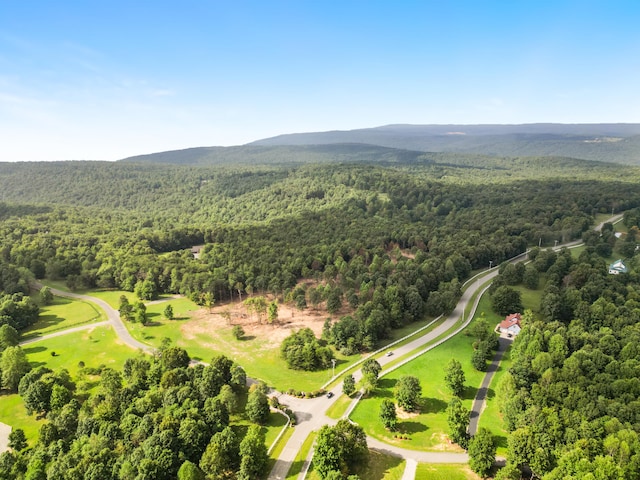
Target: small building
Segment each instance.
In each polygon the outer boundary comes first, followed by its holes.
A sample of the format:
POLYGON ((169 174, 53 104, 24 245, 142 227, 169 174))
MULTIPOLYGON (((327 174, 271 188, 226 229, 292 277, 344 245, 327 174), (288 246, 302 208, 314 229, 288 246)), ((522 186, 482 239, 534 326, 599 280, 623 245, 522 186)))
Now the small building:
POLYGON ((501 334, 503 333, 509 336, 515 336, 520 333, 521 327, 521 313, 515 313, 507 316, 499 325, 499 330, 501 334))
POLYGON ((198 245, 191 247, 191 250, 190 250, 195 260, 200 258, 201 251, 204 247, 204 245, 198 245))
POLYGON ((627 273, 628 270, 626 266, 621 259, 619 259, 609 265, 609 268, 608 273, 610 274, 617 275, 621 273, 627 273))

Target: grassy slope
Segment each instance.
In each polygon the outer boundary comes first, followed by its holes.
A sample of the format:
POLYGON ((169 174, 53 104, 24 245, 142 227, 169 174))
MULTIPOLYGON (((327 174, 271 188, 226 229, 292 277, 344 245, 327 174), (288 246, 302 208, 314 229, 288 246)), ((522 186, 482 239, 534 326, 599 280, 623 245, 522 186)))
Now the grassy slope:
POLYGON ((467 408, 471 408, 472 401, 485 373, 475 371, 471 365, 472 339, 460 333, 444 344, 428 352, 417 359, 380 379, 379 386, 374 395, 359 402, 350 418, 363 426, 369 435, 391 444, 411 449, 443 449, 458 451, 457 446, 447 446, 446 435, 447 429, 446 408, 451 396, 444 382, 444 368, 451 358, 456 358, 461 362, 466 378, 463 402, 467 408), (410 439, 397 439, 383 427, 378 417, 381 402, 385 398, 393 398, 393 390, 397 379, 404 375, 414 375, 420 379, 422 387, 421 412, 406 419, 399 419, 399 433, 408 435, 410 439))
POLYGON ((21 336, 23 340, 36 336, 43 335, 66 329, 99 321, 106 320, 106 316, 102 310, 97 307, 92 303, 60 297, 54 297, 54 301, 51 305, 41 306, 39 318, 36 323, 23 331, 21 336))
POLYGON ((481 478, 471 471, 467 465, 428 464, 419 464, 416 473, 415 480, 477 480, 481 478))

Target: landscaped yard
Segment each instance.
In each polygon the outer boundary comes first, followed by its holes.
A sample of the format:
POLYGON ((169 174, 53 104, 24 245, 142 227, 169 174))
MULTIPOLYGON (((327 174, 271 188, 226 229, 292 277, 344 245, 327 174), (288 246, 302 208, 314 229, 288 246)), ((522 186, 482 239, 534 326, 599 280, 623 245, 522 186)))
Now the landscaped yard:
POLYGON ((34 368, 42 365, 54 370, 65 368, 69 371, 72 377, 76 376, 80 367, 78 362, 84 362, 85 367, 98 367, 102 365, 120 370, 128 357, 135 356, 137 352, 123 343, 118 339, 111 326, 105 325, 36 342, 23 347, 31 364, 34 368))
POLYGON ((450 444, 447 438, 447 429, 446 408, 451 396, 444 382, 445 373, 444 368, 451 358, 459 359, 466 374, 466 387, 463 397, 463 403, 470 409, 475 393, 483 378, 485 372, 478 372, 471 366, 472 345, 473 339, 461 333, 439 346, 419 357, 415 360, 383 377, 379 381, 379 387, 371 397, 361 400, 350 418, 360 424, 369 435, 391 444, 410 449, 423 449, 445 451, 462 451, 457 445, 450 444), (385 398, 393 399, 393 390, 397 379, 404 375, 413 375, 420 379, 422 390, 421 409, 419 413, 407 414, 400 412, 398 432, 389 432, 383 426, 378 416, 381 402, 385 398), (405 439, 395 438, 393 435, 409 437, 405 439))

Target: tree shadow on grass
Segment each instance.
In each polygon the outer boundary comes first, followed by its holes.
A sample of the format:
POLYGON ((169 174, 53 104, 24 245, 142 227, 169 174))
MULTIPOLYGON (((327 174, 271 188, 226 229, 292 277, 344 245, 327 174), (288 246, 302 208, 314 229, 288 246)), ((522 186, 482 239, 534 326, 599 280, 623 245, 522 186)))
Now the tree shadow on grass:
POLYGON ((470 400, 474 399, 479 388, 470 386, 465 386, 465 387, 462 393, 461 398, 463 400, 470 400))
POLYGON ((404 421, 402 420, 398 422, 398 429, 399 433, 408 434, 414 434, 428 430, 427 425, 416 421, 404 421))
POLYGON ((47 350, 47 347, 39 346, 35 346, 33 347, 27 347, 23 348, 24 353, 28 355, 28 354, 32 354, 42 352, 47 350))
POLYGON ((392 399, 394 398, 393 391, 394 390, 375 388, 372 393, 366 396, 365 398, 379 398, 392 399))
POLYGON ((377 387, 379 389, 385 389, 392 390, 395 386, 398 380, 394 379, 383 378, 378 380, 377 387))
POLYGON ((44 328, 56 325, 63 321, 65 319, 54 314, 49 314, 47 315, 42 315, 38 317, 38 328, 44 328))
POLYGON ((495 395, 495 391, 493 388, 489 388, 487 389, 486 398, 487 400, 491 400, 495 398, 496 394, 495 395))
POLYGON ((424 397, 420 399, 421 413, 439 413, 445 411, 448 405, 446 402, 438 398, 428 398, 424 397))
POLYGON ((297 476, 302 470, 304 462, 304 460, 296 460, 298 461, 288 462, 289 464, 290 462, 290 467, 288 471, 287 478, 297 478, 297 476))
POLYGON ((390 471, 398 467, 403 462, 403 458, 390 454, 384 450, 371 449, 369 461, 367 465, 356 466, 355 471, 360 477, 372 480, 383 480, 390 471))
POLYGON ((495 444, 497 448, 508 448, 508 440, 506 436, 502 435, 495 435, 493 436, 495 444))

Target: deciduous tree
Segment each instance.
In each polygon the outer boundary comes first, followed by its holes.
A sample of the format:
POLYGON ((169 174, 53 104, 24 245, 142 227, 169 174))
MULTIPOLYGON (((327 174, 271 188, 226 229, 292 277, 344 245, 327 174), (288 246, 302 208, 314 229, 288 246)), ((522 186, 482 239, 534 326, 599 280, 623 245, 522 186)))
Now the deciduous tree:
POLYGON ((383 399, 382 403, 381 403, 379 415, 382 422, 386 429, 391 430, 395 430, 397 425, 397 417, 395 404, 391 400, 387 399, 383 399))
POLYGON ((18 346, 10 346, 3 351, 0 360, 0 370, 2 374, 2 387, 10 391, 15 392, 17 391, 20 380, 31 368, 31 367, 24 351, 18 346))
POLYGON ((399 406, 408 412, 413 412, 418 408, 422 389, 419 379, 417 377, 409 375, 403 375, 398 381, 395 388, 394 394, 399 406))
POLYGON ((452 394, 456 396, 460 396, 464 390, 465 375, 461 365, 459 361, 455 359, 451 359, 447 365, 445 369, 445 381, 452 394))
POLYGON ((265 438, 260 427, 256 425, 252 425, 243 439, 240 444, 240 469, 237 476, 238 480, 259 480, 264 475, 268 460, 267 448, 265 444, 265 438))
POLYGON ((356 389, 355 384, 355 380, 352 374, 349 374, 344 377, 343 384, 343 388, 342 390, 344 394, 349 396, 353 394, 354 393, 356 389))
POLYGON ((469 442, 468 455, 469 453, 469 465, 472 470, 483 478, 486 478, 492 469, 495 462, 496 446, 492 434, 488 429, 481 427, 469 442))
POLYGON ((452 441, 464 448, 466 448, 468 443, 468 436, 467 432, 470 416, 470 412, 462 403, 459 397, 454 396, 449 403, 447 410, 447 420, 449 428, 449 435, 452 441))

